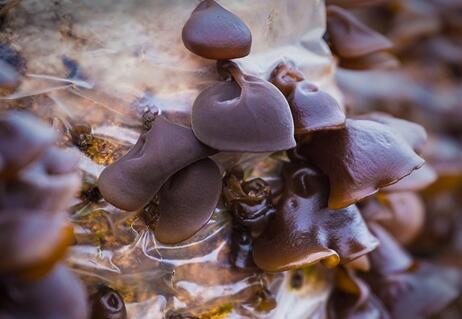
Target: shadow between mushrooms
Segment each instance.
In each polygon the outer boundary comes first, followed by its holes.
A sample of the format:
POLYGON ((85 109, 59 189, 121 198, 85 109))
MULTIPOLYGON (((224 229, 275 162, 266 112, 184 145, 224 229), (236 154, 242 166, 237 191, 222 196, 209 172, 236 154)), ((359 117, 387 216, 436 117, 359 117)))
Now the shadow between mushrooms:
POLYGON ((379 244, 369 231, 357 208, 353 205, 340 210, 327 209, 328 180, 317 171, 309 167, 293 166, 287 166, 285 170, 286 187, 279 204, 277 211, 262 235, 254 241, 253 254, 254 260, 258 267, 266 271, 275 272, 296 268, 322 261, 329 266, 335 266, 340 263, 346 263, 372 251, 379 244))
POLYGON ((317 132, 301 146, 300 153, 312 163, 321 169, 329 178, 330 183, 329 208, 336 209, 343 208, 375 193, 380 189, 396 182, 424 164, 424 160, 415 153, 412 148, 402 136, 387 126, 374 121, 353 119, 346 119, 346 129, 317 132))

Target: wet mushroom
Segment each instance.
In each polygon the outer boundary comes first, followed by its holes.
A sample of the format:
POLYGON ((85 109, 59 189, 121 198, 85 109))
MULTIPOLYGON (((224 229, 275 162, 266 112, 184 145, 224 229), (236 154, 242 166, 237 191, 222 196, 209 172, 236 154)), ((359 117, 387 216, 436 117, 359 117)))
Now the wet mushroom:
POLYGON ((325 173, 329 178, 330 184, 329 207, 335 209, 346 207, 358 201, 375 193, 381 188, 395 183, 423 165, 425 161, 416 154, 404 138, 387 126, 374 121, 346 119, 346 129, 316 132, 310 139, 300 146, 300 153, 325 173))
POLYGON ((196 7, 183 28, 182 35, 183 42, 186 48, 192 52, 204 58, 219 60, 225 60, 244 57, 250 53, 252 38, 250 30, 241 19, 221 6, 215 0, 204 0, 196 7))
POLYGON ((274 85, 287 97, 291 94, 298 82, 305 80, 304 74, 296 68, 294 64, 289 62, 290 63, 281 63, 276 66, 271 75, 270 81, 274 85))
POLYGON ((154 121, 150 130, 140 136, 136 144, 127 154, 111 165, 105 168, 98 179, 98 187, 104 199, 118 208, 131 211, 139 209, 146 205, 160 189, 169 177, 188 165, 212 155, 215 151, 199 142, 190 129, 173 123, 159 116, 154 121))
POLYGON ((265 271, 276 272, 300 267, 322 261, 327 266, 335 266, 341 263, 347 263, 375 249, 378 243, 369 231, 357 208, 353 205, 340 210, 331 210, 327 208, 328 183, 327 179, 317 171, 308 167, 290 167, 285 169, 286 188, 282 196, 278 209, 261 236, 254 241, 253 252, 254 260, 257 266, 265 271))
POLYGON ((191 237, 205 225, 211 217, 219 199, 222 187, 222 178, 220 170, 213 160, 209 159, 205 159, 192 164, 181 170, 171 177, 162 187, 158 194, 159 202, 159 219, 154 227, 154 232, 157 239, 162 243, 171 244, 177 243, 185 240, 191 237))
POLYGON ((271 83, 246 74, 235 64, 231 62, 224 62, 217 66, 229 72, 233 80, 215 84, 202 91, 194 102, 192 112, 192 126, 194 133, 200 141, 209 146, 221 151, 254 152, 273 152, 290 149, 295 146, 293 121, 289 106, 283 94, 271 83))
POLYGON ((336 6, 331 5, 327 7, 327 32, 335 54, 342 58, 356 58, 368 55, 372 53, 391 49, 393 46, 392 42, 382 35, 361 22, 352 14, 346 10, 336 6))

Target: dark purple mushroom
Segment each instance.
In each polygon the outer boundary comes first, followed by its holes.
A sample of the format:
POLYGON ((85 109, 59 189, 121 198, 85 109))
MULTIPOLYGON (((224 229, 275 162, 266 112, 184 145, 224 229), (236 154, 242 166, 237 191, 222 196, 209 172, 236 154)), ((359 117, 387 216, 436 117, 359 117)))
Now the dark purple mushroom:
POLYGON ((198 141, 191 129, 170 122, 162 117, 157 117, 152 124, 152 128, 147 132, 142 134, 133 148, 124 156, 114 163, 104 169, 98 181, 98 186, 103 198, 118 208, 131 211, 139 209, 146 205, 160 189, 170 176, 192 163, 211 155, 215 152, 198 141))
POLYGON ((226 62, 218 66, 231 73, 233 81, 222 82, 211 86, 200 93, 193 105, 192 116, 192 126, 194 133, 203 143, 220 151, 257 152, 273 152, 290 149, 295 146, 293 121, 289 106, 285 98, 273 84, 242 72, 237 65, 231 62, 226 62))
POLYGON ((244 57, 250 53, 252 38, 250 30, 241 19, 221 6, 213 0, 204 0, 196 7, 183 28, 182 35, 183 42, 186 48, 198 55, 205 58, 219 60, 225 60, 244 57))
POLYGON ((274 85, 287 97, 291 94, 298 82, 304 81, 305 79, 304 74, 299 70, 291 63, 280 63, 272 72, 270 81, 274 85))
POLYGON ((191 237, 205 225, 211 217, 219 199, 222 187, 222 178, 220 170, 213 160, 209 159, 205 159, 194 163, 178 172, 169 179, 162 187, 158 194, 159 200, 159 219, 156 224, 154 230, 157 239, 162 243, 173 244, 183 241, 191 237))
POLYGON ((301 148, 301 154, 318 167, 329 177, 330 184, 329 207, 335 209, 346 207, 377 192, 381 188, 393 184, 424 164, 424 160, 417 155, 402 136, 387 126, 374 121, 346 119, 346 129, 316 132, 301 148))
POLYGON ((369 231, 357 208, 353 205, 343 209, 335 211, 327 208, 328 188, 328 180, 316 170, 306 167, 287 167, 285 170, 286 188, 282 196, 278 209, 261 236, 254 241, 253 252, 254 261, 263 271, 276 272, 296 268, 322 261, 329 266, 335 266, 341 263, 347 263, 375 249, 378 243, 369 231))
POLYGON ((346 10, 336 6, 331 5, 327 7, 327 31, 329 35, 329 39, 332 45, 335 54, 343 58, 355 58, 367 55, 376 52, 390 49, 394 46, 388 39, 379 33, 371 29, 366 25, 361 22, 352 14, 346 10))

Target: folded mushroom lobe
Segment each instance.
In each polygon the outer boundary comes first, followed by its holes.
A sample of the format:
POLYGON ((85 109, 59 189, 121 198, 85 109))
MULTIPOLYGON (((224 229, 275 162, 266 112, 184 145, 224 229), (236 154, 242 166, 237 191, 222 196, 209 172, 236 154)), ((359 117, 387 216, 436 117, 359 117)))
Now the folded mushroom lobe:
POLYGON ((73 242, 73 233, 72 228, 68 222, 60 214, 51 216, 45 212, 35 211, 26 211, 16 210, 13 215, 10 211, 0 211, 0 248, 3 257, 0 262, 0 273, 17 273, 31 277, 40 276, 47 272, 53 267, 54 263, 63 257, 67 248, 73 242))
POLYGON ((121 295, 115 290, 107 286, 100 286, 96 292, 90 297, 91 305, 91 314, 90 319, 127 319, 127 312, 125 304, 123 299, 121 295))
POLYGON ((336 211, 327 208, 328 180, 315 170, 307 167, 293 167, 286 170, 286 189, 280 202, 278 209, 261 236, 255 240, 253 250, 254 262, 263 270, 273 272, 296 268, 317 262, 322 261, 329 266, 334 266, 340 263, 346 263, 363 255, 374 249, 378 243, 369 231, 356 206, 352 206, 336 211))
POLYGON ((294 121, 295 130, 295 134, 298 135, 320 130, 337 129, 344 127, 346 119, 345 114, 342 108, 334 98, 328 93, 317 88, 316 86, 305 81, 298 82, 288 99, 294 121))
POLYGON ((225 9, 216 2, 212 0, 203 0, 195 9, 184 26, 182 32, 182 37, 185 47, 194 53, 204 58, 219 60, 225 60, 244 57, 250 53, 252 39, 251 32, 242 20, 234 14, 225 9))
POLYGON ((58 265, 49 273, 44 277, 38 280, 22 280, 15 277, 3 278, 2 283, 3 288, 0 292, 0 298, 2 305, 1 311, 12 316, 10 318, 55 318, 78 319, 88 318, 87 296, 84 288, 81 282, 69 269, 62 265, 58 265))
POLYGON ((37 121, 35 117, 25 112, 7 112, 0 116, 0 156, 2 164, 0 168, 0 177, 5 178, 11 178, 22 168, 26 166, 43 154, 47 148, 55 142, 56 137, 52 129, 37 121))
POLYGON ((65 209, 79 187, 81 182, 78 170, 78 164, 79 158, 78 153, 67 149, 62 149, 55 147, 49 147, 42 156, 16 174, 16 178, 12 179, 7 179, 2 182, 3 190, 0 194, 0 209, 21 209, 40 210, 50 212, 58 212, 65 209))
POLYGON ((184 168, 171 177, 164 185, 159 192, 159 219, 154 229, 155 236, 161 243, 173 244, 183 241, 191 237, 205 225, 211 217, 219 199, 222 187, 222 178, 220 170, 213 160, 209 159, 203 159, 184 168))
POLYGON ((430 166, 430 165, 426 164, 421 167, 402 179, 396 183, 386 187, 381 190, 383 192, 397 192, 416 191, 420 191, 425 189, 435 182, 437 180, 438 176, 435 170, 430 166))
POLYGON ((346 10, 332 5, 327 7, 327 31, 335 53, 342 58, 354 58, 367 55, 379 51, 391 49, 394 45, 386 37, 368 27, 360 21, 352 14, 346 10))
POLYGON ((159 116, 154 121, 150 130, 140 136, 136 144, 127 154, 111 165, 105 168, 98 179, 98 187, 104 199, 118 208, 131 211, 139 209, 146 205, 160 189, 170 176, 188 165, 215 153, 216 152, 203 144, 196 138, 191 129, 173 123, 159 116))
POLYGON ((346 128, 339 130, 321 131, 316 133, 307 141, 301 147, 300 153, 325 173, 329 178, 330 184, 329 207, 335 209, 346 207, 358 201, 375 193, 381 188, 396 182, 424 164, 424 160, 419 157, 401 136, 385 125, 373 121, 346 119, 346 128))
POLYGON ((290 95, 294 89, 298 82, 302 82, 305 78, 302 72, 296 68, 293 64, 289 63, 281 63, 276 66, 271 75, 270 82, 278 88, 286 97, 290 95))
POLYGON ((224 151, 251 152, 255 153, 264 152, 273 152, 290 149, 295 146, 293 121, 289 106, 285 98, 274 85, 264 80, 243 73, 236 64, 228 62, 222 66, 232 74, 233 82, 221 82, 210 87, 201 92, 193 104, 192 115, 192 126, 194 133, 201 142, 217 150, 224 151))

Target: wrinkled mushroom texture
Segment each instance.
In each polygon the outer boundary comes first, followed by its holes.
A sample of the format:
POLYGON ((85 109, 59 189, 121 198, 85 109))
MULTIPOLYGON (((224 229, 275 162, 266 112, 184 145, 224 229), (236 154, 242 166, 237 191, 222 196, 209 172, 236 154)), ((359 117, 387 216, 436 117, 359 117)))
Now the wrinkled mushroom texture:
POLYGON ((347 319, 366 319, 373 318, 388 319, 389 316, 385 308, 378 298, 372 293, 368 285, 351 270, 337 267, 335 275, 335 287, 329 298, 328 305, 328 319, 334 319, 338 318, 347 319))
POLYGON ((70 150, 60 149, 56 147, 49 147, 42 156, 17 173, 15 178, 0 181, 2 188, 0 195, 0 209, 24 209, 41 210, 49 212, 57 212, 65 209, 80 185, 80 177, 78 171, 78 164, 79 158, 78 153, 70 150))
POLYGON ((98 181, 98 187, 105 200, 118 208, 131 211, 139 209, 146 205, 160 189, 170 176, 188 165, 215 153, 215 152, 198 141, 191 129, 173 123, 159 116, 154 121, 150 130, 140 136, 136 144, 127 154, 111 165, 104 169, 98 181))
POLYGON ((286 187, 277 210, 263 234, 255 240, 253 250, 254 260, 258 267, 266 271, 275 272, 300 267, 321 261, 329 266, 335 266, 340 263, 347 263, 375 249, 378 243, 374 236, 370 233, 357 208, 353 205, 340 210, 327 209, 328 180, 317 171, 308 167, 288 167, 285 169, 286 187))
POLYGON ((333 97, 326 92, 321 90, 314 85, 304 81, 298 82, 288 99, 294 121, 295 130, 295 134, 298 135, 304 134, 320 130, 339 129, 345 126, 346 117, 343 109, 333 97))
POLYGON ((44 277, 38 280, 33 281, 10 278, 4 279, 1 283, 4 288, 0 293, 1 306, 0 315, 5 314, 11 318, 33 319, 38 318, 56 318, 77 319, 88 318, 87 296, 84 288, 79 280, 73 275, 71 271, 62 265, 58 265, 49 273, 44 277), (20 299, 16 293, 15 292, 20 292, 20 299))
POLYGON ((346 69, 359 70, 392 70, 397 68, 400 64, 399 60, 392 54, 388 52, 383 52, 374 52, 370 54, 363 56, 355 58, 344 58, 339 61, 339 66, 346 69))
POLYGON ((39 275, 48 271, 53 265, 57 261, 63 257, 66 250, 67 246, 71 244, 73 239, 73 233, 72 228, 63 217, 59 215, 51 216, 45 212, 35 211, 7 210, 9 211, 0 211, 0 249, 2 253, 2 257, 0 261, 0 273, 21 273, 32 276, 39 275))
POLYGON ((19 170, 32 162, 42 155, 55 141, 56 137, 52 129, 43 124, 33 116, 25 112, 7 112, 0 115, 0 178, 12 178, 19 170))
POLYGON ((177 243, 185 240, 191 237, 205 225, 211 217, 219 199, 222 187, 222 178, 220 170, 213 160, 209 159, 205 159, 194 163, 178 172, 169 179, 162 187, 159 193, 159 219, 154 230, 157 239, 161 242, 171 244, 177 243))
POLYGON ((411 257, 389 233, 381 226, 375 223, 369 223, 368 225, 370 230, 377 238, 380 244, 377 248, 368 255, 371 266, 371 271, 376 274, 387 275, 407 271, 413 265, 413 261, 411 257))
POLYGON ((270 79, 271 83, 277 87, 286 97, 290 95, 294 89, 298 82, 304 81, 305 79, 304 75, 301 71, 297 69, 295 65, 291 63, 279 63, 273 71, 270 79))
POLYGON ((421 154, 427 141, 427 134, 425 130, 421 125, 405 120, 393 117, 385 113, 378 112, 374 112, 364 115, 359 116, 356 118, 369 120, 377 122, 385 125, 389 127, 400 134, 413 149, 416 153, 421 154))
POLYGON ((250 30, 241 19, 221 6, 216 2, 212 0, 204 0, 194 10, 185 25, 182 32, 182 37, 185 47, 194 53, 204 58, 219 60, 225 60, 244 57, 250 53, 252 38, 250 30))
POLYGON ((417 193, 409 192, 400 192, 398 193, 381 194, 380 197, 383 204, 388 207, 391 213, 391 218, 382 220, 379 222, 400 244, 405 245, 409 244, 418 236, 424 225, 425 209, 422 200, 417 193))
POLYGON ((346 10, 336 6, 327 6, 327 31, 335 53, 342 58, 355 58, 367 55, 379 51, 390 49, 394 46, 386 37, 368 27, 360 21, 352 14, 346 10))
POLYGON ((243 73, 235 63, 227 62, 220 66, 229 72, 234 80, 212 85, 201 92, 193 104, 192 115, 192 126, 195 136, 205 144, 220 151, 258 152, 273 152, 290 149, 295 146, 293 121, 289 106, 283 94, 273 85, 269 82, 243 73))
POLYGON ((335 209, 346 207, 377 192, 381 188, 393 184, 424 164, 424 160, 420 158, 400 135, 387 126, 373 121, 347 119, 345 129, 316 132, 301 148, 301 154, 318 167, 329 177, 330 184, 329 207, 335 209))
POLYGON ((91 307, 91 314, 90 319, 127 319, 127 312, 125 304, 123 299, 121 295, 115 290, 107 286, 100 286, 96 292, 90 297, 91 307))
POLYGON ((429 317, 440 312, 444 308, 460 294, 460 273, 454 269, 422 262, 417 262, 409 271, 381 276, 367 276, 367 280, 375 294, 378 296, 387 309, 392 319, 393 318, 420 319, 429 317))

